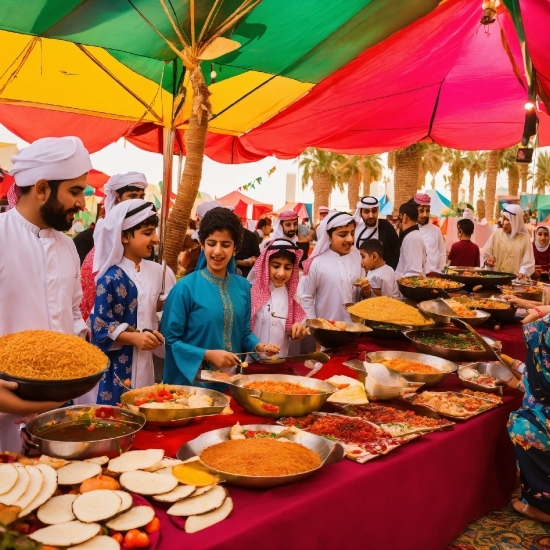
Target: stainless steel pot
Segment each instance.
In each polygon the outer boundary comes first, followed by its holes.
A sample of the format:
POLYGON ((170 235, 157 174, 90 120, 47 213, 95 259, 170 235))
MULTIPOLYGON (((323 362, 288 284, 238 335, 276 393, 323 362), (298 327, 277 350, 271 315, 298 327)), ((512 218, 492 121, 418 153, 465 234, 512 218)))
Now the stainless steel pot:
POLYGON ((71 460, 80 460, 100 456, 115 457, 130 449, 136 433, 145 425, 146 420, 142 414, 111 406, 99 406, 81 405, 52 410, 35 417, 27 424, 26 429, 30 439, 28 444, 43 454, 53 457, 71 460), (136 429, 131 433, 115 437, 90 441, 72 442, 43 439, 39 434, 42 429, 52 422, 57 424, 74 420, 74 414, 83 411, 92 409, 108 409, 116 421, 136 424, 136 429))

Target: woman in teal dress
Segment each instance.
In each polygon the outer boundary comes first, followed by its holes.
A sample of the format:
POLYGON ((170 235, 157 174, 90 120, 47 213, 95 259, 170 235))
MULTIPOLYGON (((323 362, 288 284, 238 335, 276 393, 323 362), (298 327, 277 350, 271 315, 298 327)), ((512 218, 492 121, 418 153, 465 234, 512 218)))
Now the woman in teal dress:
POLYGON ((511 503, 517 512, 533 519, 544 522, 550 522, 550 306, 543 306, 530 311, 523 328, 524 336, 527 346, 527 357, 523 378, 518 387, 525 391, 522 407, 510 415, 508 430, 516 455, 521 485, 521 498, 511 503))
POLYGON ((231 370, 240 362, 242 357, 234 354, 255 351, 272 355, 280 351, 278 346, 260 342, 250 329, 251 300, 250 293, 250 284, 245 278, 228 272, 227 266, 236 253, 242 241, 242 225, 240 219, 230 210, 218 207, 208 212, 201 221, 199 237, 206 261, 206 267, 188 275, 178 282, 169 295, 164 309, 161 330, 165 338, 166 353, 163 382, 173 384, 197 385, 195 379, 200 367, 231 370))

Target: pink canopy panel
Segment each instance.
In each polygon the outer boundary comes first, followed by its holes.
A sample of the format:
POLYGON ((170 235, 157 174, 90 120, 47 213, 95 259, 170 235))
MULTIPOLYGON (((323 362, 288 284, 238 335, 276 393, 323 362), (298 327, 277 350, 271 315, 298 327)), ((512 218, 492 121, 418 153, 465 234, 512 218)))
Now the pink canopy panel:
POLYGON ((491 27, 488 35, 479 24, 481 6, 476 2, 463 0, 443 4, 440 8, 398 32, 383 42, 366 51, 315 87, 309 94, 242 138, 243 142, 267 154, 274 151, 277 156, 294 157, 306 147, 312 145, 335 151, 358 154, 369 154, 403 147, 420 140, 432 139, 444 145, 459 149, 491 149, 507 147, 520 141, 523 124, 526 84, 523 77, 519 81, 514 73, 512 62, 523 72, 523 64, 518 39, 508 12, 499 13, 499 22, 491 27), (507 44, 510 54, 506 53, 503 43, 507 44))

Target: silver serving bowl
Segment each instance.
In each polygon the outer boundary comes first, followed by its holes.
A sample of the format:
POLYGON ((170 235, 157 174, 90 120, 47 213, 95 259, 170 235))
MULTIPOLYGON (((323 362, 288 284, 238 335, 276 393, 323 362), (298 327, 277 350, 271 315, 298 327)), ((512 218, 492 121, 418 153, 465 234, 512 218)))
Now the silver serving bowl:
POLYGON ((454 286, 450 288, 443 288, 443 283, 441 288, 419 287, 421 286, 416 287, 405 285, 401 281, 410 277, 404 277, 397 280, 398 287, 402 295, 407 298, 416 302, 420 302, 437 298, 438 297, 448 297, 448 293, 460 291, 465 285, 454 281, 451 282, 454 286))
MULTIPOLYGON (((234 474, 213 469, 208 467, 210 471, 217 474, 229 484, 244 487, 259 489, 269 488, 296 482, 310 476, 324 466, 341 461, 344 456, 344 449, 340 444, 299 429, 298 433, 284 436, 294 442, 301 444, 315 452, 321 460, 321 465, 314 469, 295 474, 279 476, 250 476, 234 474)), ((183 445, 177 452, 177 459, 186 460, 200 455, 202 451, 211 446, 229 440, 231 427, 227 427, 205 433, 183 445)), ((279 433, 287 429, 286 426, 257 424, 258 425, 243 425, 244 429, 257 431, 262 430, 279 433)))
MULTIPOLYGON (((493 359, 494 355, 485 350, 463 350, 441 347, 419 343, 413 339, 417 336, 428 336, 440 333, 455 334, 469 334, 469 332, 464 330, 448 327, 443 327, 426 330, 413 330, 404 332, 404 334, 411 342, 418 351, 430 355, 434 355, 452 361, 460 362, 467 361, 475 362, 493 359)), ((501 344, 486 336, 481 336, 490 346, 498 346, 501 344)))
MULTIPOLYGON (((355 303, 345 303, 344 307, 352 319, 358 319, 360 323, 363 323, 374 331, 378 331, 383 330, 392 333, 413 329, 428 328, 437 326, 433 319, 429 318, 424 312, 420 311, 426 320, 426 323, 422 325, 402 325, 397 323, 377 321, 362 318, 355 315, 350 312, 349 309, 355 303)), ((412 307, 416 307, 416 303, 408 299, 400 299, 399 301, 411 306, 412 307)), ((392 337, 387 339, 393 339, 392 337)))
POLYGON ((395 372, 401 375, 407 380, 413 382, 422 382, 427 386, 431 386, 437 384, 442 381, 451 373, 456 371, 458 367, 455 363, 442 358, 420 353, 397 351, 380 351, 378 352, 372 352, 367 354, 368 360, 373 363, 379 363, 384 360, 393 359, 405 359, 411 361, 420 362, 438 370, 441 373, 418 373, 401 371, 387 367, 390 371, 395 372))
POLYGON ((317 342, 326 348, 338 347, 349 344, 353 341, 362 333, 366 333, 372 330, 362 323, 350 322, 346 322, 346 330, 332 330, 322 328, 322 322, 318 319, 307 319, 306 324, 310 333, 317 342))
MULTIPOLYGON (((507 305, 506 309, 501 309, 486 307, 477 307, 476 309, 483 311, 489 314, 492 319, 499 322, 514 322, 517 311, 517 307, 505 300, 491 297, 492 298, 481 298, 487 302, 501 303, 507 305)), ((458 302, 466 305, 470 300, 470 298, 460 297, 455 298, 458 302)), ((476 301, 476 298, 472 299, 476 301)))
POLYGON ((115 457, 130 449, 136 433, 145 425, 145 419, 143 415, 117 407, 81 405, 52 410, 35 417, 25 426, 30 439, 29 445, 35 448, 42 454, 49 456, 71 460, 81 460, 101 456, 115 457), (69 422, 75 419, 70 415, 76 412, 91 410, 90 408, 110 409, 116 421, 135 424, 135 432, 119 436, 91 441, 72 442, 44 439, 38 434, 46 425, 52 422, 58 423, 69 422))
POLYGON ((229 404, 230 400, 229 397, 217 391, 205 388, 190 386, 180 385, 158 384, 160 385, 146 387, 133 390, 124 393, 121 397, 122 405, 133 412, 140 413, 146 418, 147 422, 159 426, 179 426, 191 423, 193 418, 201 416, 207 416, 220 414, 229 404), (135 401, 159 389, 165 389, 168 391, 181 391, 191 394, 208 395, 213 401, 213 405, 210 407, 180 409, 139 407, 134 405, 135 401))
POLYGON ((490 314, 481 310, 473 310, 475 317, 463 317, 456 314, 451 316, 446 314, 446 311, 449 306, 440 300, 436 299, 437 300, 430 300, 419 303, 418 306, 419 310, 427 315, 435 321, 446 324, 450 324, 452 318, 457 318, 462 320, 473 326, 479 326, 490 318, 490 314))
POLYGON ((516 296, 522 299, 536 301, 543 301, 544 292, 544 288, 542 287, 528 285, 516 284, 512 283, 511 285, 505 286, 498 286, 499 290, 504 294, 508 294, 516 296))
POLYGON ((480 391, 499 395, 503 395, 503 386, 515 376, 505 366, 500 363, 494 362, 477 362, 462 366, 458 370, 458 375, 461 381, 464 386, 475 391, 480 391), (469 368, 475 370, 481 374, 486 374, 495 378, 501 383, 494 387, 489 387, 478 384, 463 377, 464 369, 469 368))
POLYGON ((330 396, 338 390, 335 386, 327 382, 307 377, 276 374, 257 374, 255 375, 244 375, 230 384, 231 395, 239 405, 249 412, 264 417, 278 418, 288 416, 299 417, 319 410, 330 396), (262 391, 243 387, 253 381, 281 381, 294 383, 317 390, 322 393, 316 394, 285 394, 262 391))
POLYGON ((70 379, 33 379, 14 376, 0 372, 0 379, 17 382, 18 386, 14 393, 22 399, 34 401, 53 401, 60 402, 72 400, 85 394, 96 386, 109 366, 111 361, 107 360, 107 364, 104 369, 92 375, 80 378, 70 379))
POLYGON ((447 273, 438 273, 436 276, 441 278, 463 283, 466 290, 470 290, 476 286, 481 286, 484 288, 493 288, 499 285, 510 284, 516 275, 512 273, 484 270, 478 268, 464 267, 451 267, 447 273), (475 273, 475 276, 464 276, 465 272, 475 273))

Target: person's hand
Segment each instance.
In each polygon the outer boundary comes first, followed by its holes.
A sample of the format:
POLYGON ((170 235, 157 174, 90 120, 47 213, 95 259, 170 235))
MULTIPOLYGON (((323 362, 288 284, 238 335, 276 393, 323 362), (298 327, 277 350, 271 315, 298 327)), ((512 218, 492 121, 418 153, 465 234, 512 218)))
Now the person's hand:
POLYGON ((249 258, 249 262, 251 266, 255 265, 257 258, 253 256, 249 258))
POLYGON ((485 262, 487 266, 491 267, 495 267, 496 263, 496 258, 493 256, 489 256, 486 260, 485 262))
POLYGON ((523 324, 527 324, 535 321, 539 319, 540 317, 538 312, 533 309, 529 309, 526 316, 522 319, 521 323, 523 324))
POLYGON ((12 391, 16 390, 18 386, 17 382, 1 380, 0 378, 0 387, 3 387, 12 391))
POLYGON ((308 332, 307 327, 306 327, 301 323, 297 322, 292 325, 290 332, 290 337, 294 340, 300 340, 304 338, 307 334, 308 332))
POLYGON ((362 297, 366 298, 370 297, 372 291, 370 283, 367 279, 362 285, 360 288, 362 297))
POLYGON ((134 344, 139 350, 146 351, 152 351, 163 344, 164 340, 161 333, 155 330, 151 332, 147 332, 133 333, 134 344))
POLYGON ((527 300, 524 300, 514 295, 503 295, 499 297, 505 300, 514 305, 520 308, 524 307, 524 302, 527 300))
POLYGON ((239 358, 234 354, 230 352, 223 350, 207 350, 203 358, 207 361, 213 366, 219 369, 230 368, 240 364, 239 358))
POLYGON ((256 347, 255 351, 260 353, 264 353, 268 356, 272 356, 277 354, 280 351, 281 347, 273 344, 267 344, 259 343, 256 347))

